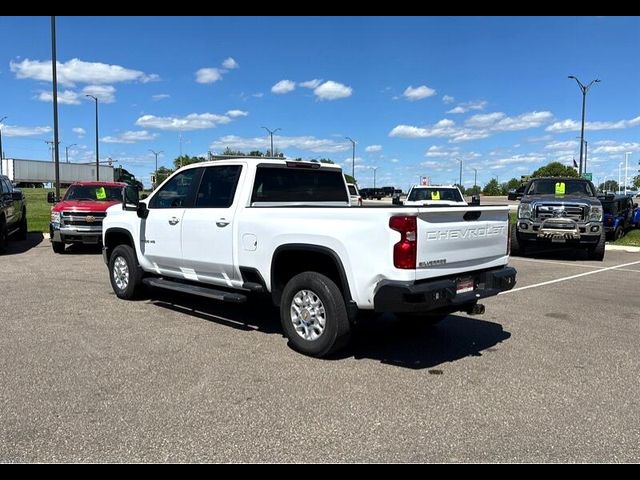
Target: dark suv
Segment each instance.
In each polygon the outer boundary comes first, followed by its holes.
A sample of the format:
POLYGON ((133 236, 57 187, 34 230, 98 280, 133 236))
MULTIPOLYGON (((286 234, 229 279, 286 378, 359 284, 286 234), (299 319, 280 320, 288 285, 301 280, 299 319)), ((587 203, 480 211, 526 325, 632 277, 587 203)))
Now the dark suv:
POLYGON ((602 195, 598 197, 603 205, 604 217, 603 221, 606 234, 609 239, 616 240, 624 236, 625 232, 637 222, 636 218, 638 210, 631 197, 622 195, 602 195))
POLYGON ((10 235, 15 234, 18 239, 26 239, 27 231, 26 204, 23 193, 19 190, 14 188, 11 182, 7 176, 1 175, 0 178, 0 254, 6 249, 6 243, 10 235))

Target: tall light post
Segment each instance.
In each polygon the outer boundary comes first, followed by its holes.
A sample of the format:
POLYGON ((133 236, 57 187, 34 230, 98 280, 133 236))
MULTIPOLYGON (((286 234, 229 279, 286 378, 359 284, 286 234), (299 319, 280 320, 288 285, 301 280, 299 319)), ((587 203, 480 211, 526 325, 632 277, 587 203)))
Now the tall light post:
POLYGON ((623 163, 621 162, 619 163, 618 180, 618 195, 621 191, 621 186, 620 188, 621 180, 621 168, 623 163))
POLYGON ((73 146, 77 146, 77 144, 73 144, 65 146, 65 155, 66 163, 69 163, 69 149, 73 147, 73 146))
POLYGON ((263 126, 262 128, 266 130, 269 133, 270 137, 270 143, 271 147, 270 154, 271 157, 275 157, 274 151, 273 140, 273 136, 277 131, 281 130, 281 128, 277 128, 273 130, 263 126))
POLYGON ((371 167, 373 171, 374 174, 373 179, 373 183, 374 193, 375 195, 376 181, 376 172, 379 167, 371 167))
POLYGON ((157 152, 151 149, 148 150, 155 155, 155 170, 154 175, 153 190, 155 190, 157 186, 157 182, 158 162, 158 158, 159 154, 163 153, 163 151, 159 151, 157 152))
POLYGON ((460 164, 459 179, 459 186, 462 187, 462 180, 463 164, 463 160, 461 159, 459 159, 460 164))
POLYGON ((2 174, 3 170, 2 160, 4 157, 2 145, 2 122, 9 117, 5 116, 1 118, 0 119, 0 175, 2 174))
POLYGON ((98 125, 98 98, 95 96, 87 94, 86 97, 89 97, 95 100, 95 134, 96 166, 96 181, 99 181, 99 141, 98 130, 99 132, 98 125))
POLYGON ((586 95, 590 87, 595 83, 600 83, 599 79, 592 80, 589 84, 585 86, 576 76, 572 75, 567 77, 576 81, 582 93, 582 116, 581 127, 580 156, 579 171, 579 175, 582 176, 583 170, 583 155, 584 133, 585 117, 586 95))
POLYGON ((355 151, 356 143, 354 140, 347 136, 348 137, 344 137, 352 143, 352 176, 355 181, 355 151))
POLYGON ((627 194, 628 174, 628 158, 631 154, 631 152, 626 152, 625 155, 625 169, 624 182, 625 180, 624 192, 625 196, 627 194))
POLYGON ((475 168, 473 168, 474 172, 474 193, 475 193, 477 185, 477 169, 475 168))
POLYGON ((58 115, 57 77, 57 65, 56 32, 56 20, 55 16, 51 16, 51 29, 52 63, 52 99, 53 107, 54 139, 54 158, 55 184, 55 193, 56 199, 60 199, 60 191, 59 158, 59 146, 58 115))

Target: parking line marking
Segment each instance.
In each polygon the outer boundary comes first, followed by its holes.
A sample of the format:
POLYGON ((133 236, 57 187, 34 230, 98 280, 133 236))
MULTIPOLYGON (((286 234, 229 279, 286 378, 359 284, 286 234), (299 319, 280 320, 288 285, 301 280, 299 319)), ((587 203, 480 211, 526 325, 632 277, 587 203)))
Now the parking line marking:
POLYGON ((539 283, 537 284, 529 285, 502 292, 499 295, 511 293, 524 290, 548 285, 581 277, 594 274, 612 270, 619 269, 623 267, 640 264, 640 261, 637 261, 628 263, 596 270, 561 278, 539 283))
POLYGON ((574 264, 566 262, 557 262, 550 260, 542 260, 526 258, 518 257, 510 257, 510 260, 531 262, 538 263, 542 263, 556 265, 560 265, 576 267, 595 269, 602 268, 597 266, 591 265, 578 264, 574 264))

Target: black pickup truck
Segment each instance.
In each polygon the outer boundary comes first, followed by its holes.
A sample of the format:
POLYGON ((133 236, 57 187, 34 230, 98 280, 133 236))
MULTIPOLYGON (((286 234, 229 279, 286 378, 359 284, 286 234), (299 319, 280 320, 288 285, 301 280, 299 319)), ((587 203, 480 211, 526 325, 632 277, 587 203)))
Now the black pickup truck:
POLYGON ((16 239, 26 239, 27 231, 26 202, 23 193, 19 190, 14 188, 8 177, 4 176, 0 176, 0 253, 4 252, 9 237, 15 233, 16 239))
POLYGON ((511 239, 511 252, 515 255, 524 255, 531 245, 564 245, 585 249, 592 260, 603 260, 605 252, 605 230, 603 226, 603 208, 592 183, 585 179, 573 177, 548 177, 532 179, 526 187, 518 209, 517 220, 512 226, 511 239))

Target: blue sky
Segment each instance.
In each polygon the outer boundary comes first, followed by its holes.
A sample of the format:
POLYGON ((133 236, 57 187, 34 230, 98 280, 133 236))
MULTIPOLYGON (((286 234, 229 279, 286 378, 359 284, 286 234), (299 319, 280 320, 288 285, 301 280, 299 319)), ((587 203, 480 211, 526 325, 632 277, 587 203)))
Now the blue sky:
MULTIPOLYGON (((629 175, 637 173, 640 148, 640 17, 484 18, 251 18, 163 17, 157 18, 57 17, 61 160, 68 145, 71 162, 94 160, 94 103, 84 96, 90 93, 100 98, 100 157, 115 159, 148 185, 155 159, 148 149, 163 150, 158 164, 169 166, 180 150, 192 156, 220 152, 227 146, 245 151, 270 148, 268 134, 260 127, 281 128, 274 137, 275 148, 290 157, 331 158, 351 173, 351 144, 344 136, 356 139, 356 177, 361 187, 371 186, 376 166, 376 185, 393 185, 405 189, 425 174, 437 183, 457 182, 459 159, 463 159, 465 186, 473 185, 475 167, 480 185, 497 176, 500 181, 525 175, 554 159, 569 165, 578 158, 581 94, 577 84, 566 75, 575 75, 584 83, 600 78, 587 95, 588 170, 601 182, 605 175, 615 179, 625 152, 631 152, 629 175)), ((50 17, 0 17, 0 110, 5 158, 50 159, 46 140, 52 140, 50 17)))

